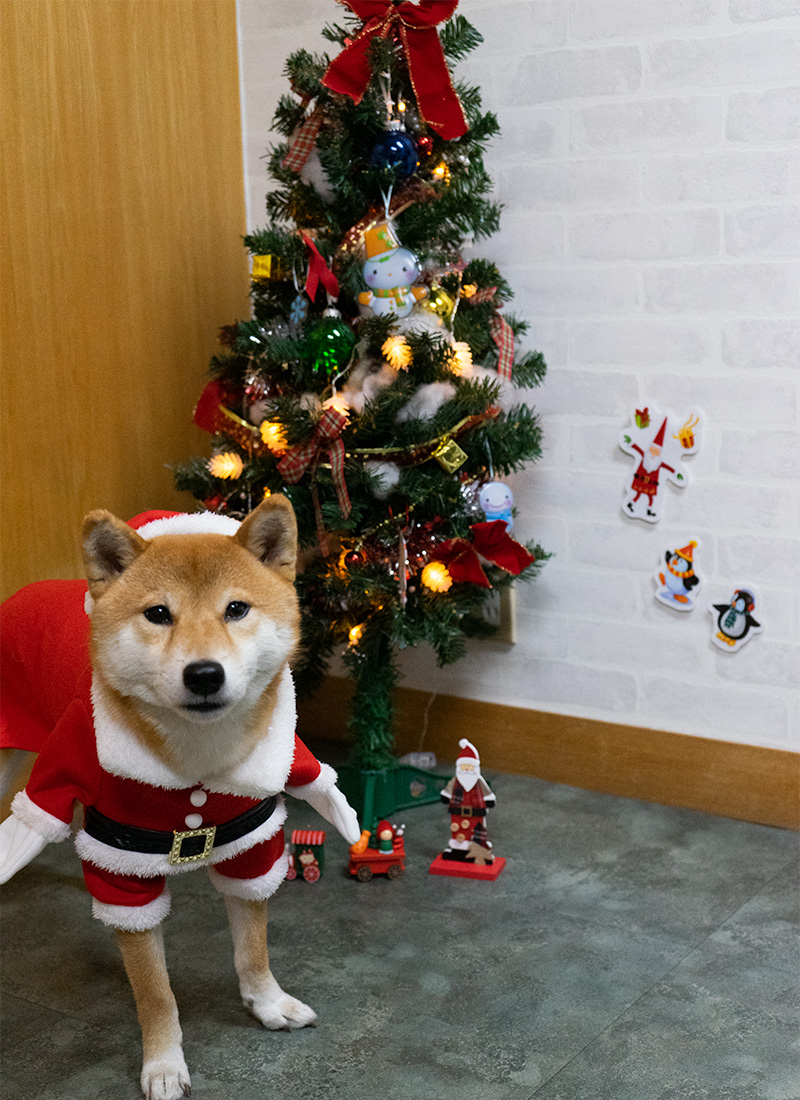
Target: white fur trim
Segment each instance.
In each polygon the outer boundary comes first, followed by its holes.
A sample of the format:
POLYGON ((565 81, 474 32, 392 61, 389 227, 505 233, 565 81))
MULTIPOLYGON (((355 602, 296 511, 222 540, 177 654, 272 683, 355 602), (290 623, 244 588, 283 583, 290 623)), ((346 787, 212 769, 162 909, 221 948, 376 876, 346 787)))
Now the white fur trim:
POLYGON ((291 766, 294 753, 296 716, 294 685, 288 665, 281 672, 275 705, 268 729, 247 758, 229 772, 212 777, 179 774, 151 752, 128 726, 114 717, 106 702, 104 688, 97 678, 93 679, 91 693, 98 758, 102 767, 111 774, 141 781, 160 788, 178 790, 195 785, 199 780, 212 792, 263 798, 282 791, 291 766))
POLYGON ((283 790, 292 765, 295 748, 296 706, 294 685, 290 670, 287 664, 281 674, 275 705, 267 733, 256 745, 250 755, 240 764, 221 777, 205 779, 205 785, 210 791, 253 797, 264 797, 283 790))
POLYGON ((216 890, 221 894, 235 897, 246 900, 261 900, 271 897, 282 883, 286 876, 289 864, 288 856, 285 852, 265 875, 251 879, 238 879, 230 878, 219 873, 212 867, 208 868, 209 877, 216 890))
POLYGON ((80 858, 112 873, 150 877, 186 873, 201 867, 230 859, 273 837, 283 825, 286 819, 286 807, 280 798, 276 809, 268 819, 255 829, 237 840, 214 848, 208 858, 175 865, 169 864, 167 854, 152 854, 116 849, 97 840, 82 829, 75 838, 75 846, 80 858))
POLYGON ((112 714, 106 702, 104 688, 97 678, 93 677, 91 695, 97 752, 99 761, 104 770, 121 777, 137 779, 150 785, 167 789, 181 789, 193 786, 196 781, 191 777, 178 775, 150 751, 124 722, 118 721, 112 714))
POLYGON ((329 765, 322 762, 319 776, 311 783, 300 786, 288 786, 284 789, 290 796, 300 799, 307 800, 310 795, 327 792, 336 786, 338 779, 337 772, 329 765))
POLYGON ((44 810, 33 801, 25 790, 18 792, 14 797, 11 808, 16 817, 31 829, 44 837, 50 842, 60 842, 66 839, 70 834, 70 824, 65 822, 44 810))
POLYGON ((146 540, 165 534, 200 534, 213 533, 227 535, 235 535, 241 524, 230 517, 210 512, 198 512, 160 518, 149 522, 138 529, 138 534, 146 540))
POLYGON ((151 930, 161 924, 170 911, 171 901, 169 890, 165 888, 159 897, 143 906, 130 906, 107 904, 93 898, 92 905, 93 916, 109 927, 131 932, 151 930))

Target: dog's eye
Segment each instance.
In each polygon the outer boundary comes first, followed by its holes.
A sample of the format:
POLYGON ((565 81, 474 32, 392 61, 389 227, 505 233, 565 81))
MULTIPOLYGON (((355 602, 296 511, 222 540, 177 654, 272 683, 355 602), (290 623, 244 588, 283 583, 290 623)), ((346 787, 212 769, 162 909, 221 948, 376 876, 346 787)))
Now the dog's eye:
POLYGON ((150 622, 157 625, 168 625, 172 624, 172 616, 168 608, 164 605, 156 605, 143 610, 144 617, 150 622))
POLYGON ((224 616, 226 621, 233 621, 242 619, 247 615, 250 609, 250 605, 243 601, 232 601, 227 605, 224 616))

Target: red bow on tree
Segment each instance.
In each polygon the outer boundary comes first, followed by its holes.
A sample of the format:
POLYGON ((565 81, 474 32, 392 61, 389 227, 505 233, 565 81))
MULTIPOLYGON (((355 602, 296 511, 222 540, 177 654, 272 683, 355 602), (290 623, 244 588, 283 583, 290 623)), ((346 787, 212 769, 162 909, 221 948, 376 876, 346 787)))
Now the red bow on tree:
POLYGON ((311 238, 303 233, 303 240, 309 250, 310 255, 309 262, 309 268, 306 283, 306 291, 313 304, 320 281, 327 293, 333 298, 337 298, 339 293, 338 281, 311 238))
POLYGON ((436 25, 449 19, 457 7, 458 0, 421 0, 416 4, 405 0, 397 5, 389 0, 342 0, 365 24, 359 33, 331 63, 321 82, 333 91, 350 96, 356 104, 360 102, 370 82, 372 71, 367 54, 373 38, 386 38, 395 28, 399 33, 405 53, 410 77, 421 115, 426 123, 445 140, 453 140, 463 135, 468 127, 446 64, 436 25))
POLYGON ((332 478, 341 512, 346 519, 352 509, 344 477, 344 444, 341 438, 341 434, 348 421, 347 415, 333 408, 328 408, 322 415, 311 438, 307 442, 288 451, 278 463, 278 470, 284 480, 289 484, 295 484, 299 482, 310 465, 316 465, 322 452, 327 451, 331 467, 332 478))
POLYGON ((481 556, 516 577, 537 559, 523 545, 510 537, 504 519, 478 523, 471 526, 472 541, 461 538, 450 539, 437 549, 435 559, 444 563, 454 581, 474 583, 486 588, 492 587, 479 560, 481 556))

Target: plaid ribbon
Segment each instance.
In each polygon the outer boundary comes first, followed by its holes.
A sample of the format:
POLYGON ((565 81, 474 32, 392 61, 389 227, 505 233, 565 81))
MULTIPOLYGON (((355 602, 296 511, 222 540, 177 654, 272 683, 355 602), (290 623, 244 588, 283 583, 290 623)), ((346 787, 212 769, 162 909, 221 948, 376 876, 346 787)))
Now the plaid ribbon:
POLYGON ((467 300, 473 304, 482 304, 493 300, 497 292, 497 286, 480 289, 467 300))
POLYGON ((328 408, 322 415, 311 438, 305 443, 293 448, 285 454, 278 464, 278 470, 284 480, 289 484, 297 484, 311 465, 314 470, 322 452, 327 451, 331 467, 332 480, 335 488, 340 509, 345 519, 350 513, 351 505, 344 477, 344 466, 345 452, 341 434, 348 421, 347 415, 333 408, 328 408))
POLYGON ((495 313, 491 321, 490 330, 492 337, 498 349, 498 362, 497 367, 498 373, 504 380, 510 380, 514 358, 514 334, 510 325, 499 313, 495 313))
POLYGON ((314 147, 323 119, 323 104, 318 104, 312 112, 303 122, 294 135, 289 151, 282 161, 282 166, 298 173, 301 171, 314 147))

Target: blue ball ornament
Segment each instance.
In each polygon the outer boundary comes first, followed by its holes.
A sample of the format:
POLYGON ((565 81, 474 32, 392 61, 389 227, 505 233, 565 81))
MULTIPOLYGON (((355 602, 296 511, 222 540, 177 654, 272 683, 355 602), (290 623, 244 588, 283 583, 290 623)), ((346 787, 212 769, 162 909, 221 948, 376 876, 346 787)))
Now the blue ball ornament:
POLYGON ((389 130, 380 137, 373 148, 371 156, 371 163, 377 167, 394 171, 401 178, 405 178, 411 175, 416 169, 419 163, 418 151, 415 142, 407 133, 399 130, 389 130))

